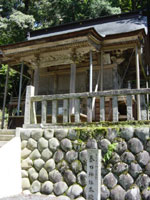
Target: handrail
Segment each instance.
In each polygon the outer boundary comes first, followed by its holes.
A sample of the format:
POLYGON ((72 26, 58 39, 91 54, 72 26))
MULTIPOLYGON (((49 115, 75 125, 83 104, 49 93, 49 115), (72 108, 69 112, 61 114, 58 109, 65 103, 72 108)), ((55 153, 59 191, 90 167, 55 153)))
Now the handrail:
POLYGON ((116 123, 119 119, 118 104, 118 97, 121 96, 126 96, 126 100, 127 120, 133 120, 133 96, 141 97, 140 109, 140 119, 145 120, 147 119, 148 107, 145 106, 145 99, 144 95, 149 95, 150 93, 150 89, 146 88, 138 89, 124 89, 114 90, 104 91, 94 92, 74 93, 66 94, 44 95, 36 95, 35 97, 34 92, 35 88, 32 86, 28 86, 27 88, 25 106, 25 117, 24 124, 36 124, 37 122, 36 115, 35 102, 41 102, 42 107, 41 116, 41 123, 46 125, 47 121, 47 101, 51 101, 52 103, 52 116, 51 123, 56 124, 57 122, 58 110, 58 106, 57 104, 59 100, 63 100, 63 123, 67 123, 69 122, 71 117, 71 113, 69 111, 69 104, 70 100, 74 100, 74 111, 75 109, 74 118, 74 122, 79 123, 80 121, 80 109, 81 105, 80 102, 81 99, 87 99, 87 122, 92 122, 92 115, 93 111, 92 104, 92 99, 95 98, 99 99, 99 104, 100 106, 99 111, 99 115, 100 121, 105 121, 105 97, 111 97, 112 99, 112 120, 116 123))
POLYGON ((47 100, 45 101, 56 100, 68 99, 81 98, 86 98, 101 97, 118 96, 134 95, 143 94, 150 94, 150 89, 148 88, 144 88, 140 89, 127 89, 111 90, 105 91, 93 92, 89 93, 91 92, 78 93, 62 94, 48 95, 44 95, 32 96, 31 99, 32 102, 37 102, 47 100))

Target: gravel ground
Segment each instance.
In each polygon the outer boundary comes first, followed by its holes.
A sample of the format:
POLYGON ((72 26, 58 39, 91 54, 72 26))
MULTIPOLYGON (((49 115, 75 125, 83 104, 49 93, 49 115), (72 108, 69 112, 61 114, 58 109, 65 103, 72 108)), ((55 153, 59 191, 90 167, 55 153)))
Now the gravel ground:
POLYGON ((0 198, 0 200, 57 200, 57 198, 56 197, 52 197, 41 195, 19 195, 15 196, 2 198, 0 198))

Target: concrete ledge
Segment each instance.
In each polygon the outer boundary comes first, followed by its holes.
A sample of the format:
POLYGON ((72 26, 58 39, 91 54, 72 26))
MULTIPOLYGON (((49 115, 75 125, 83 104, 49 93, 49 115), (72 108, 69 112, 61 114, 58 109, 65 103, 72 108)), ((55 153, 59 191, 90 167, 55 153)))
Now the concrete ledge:
POLYGON ((12 196, 10 197, 0 198, 0 200, 58 200, 61 199, 57 197, 53 197, 42 195, 25 195, 19 194, 21 195, 12 196))
POLYGON ((0 129, 0 135, 15 135, 16 131, 16 129, 0 129))

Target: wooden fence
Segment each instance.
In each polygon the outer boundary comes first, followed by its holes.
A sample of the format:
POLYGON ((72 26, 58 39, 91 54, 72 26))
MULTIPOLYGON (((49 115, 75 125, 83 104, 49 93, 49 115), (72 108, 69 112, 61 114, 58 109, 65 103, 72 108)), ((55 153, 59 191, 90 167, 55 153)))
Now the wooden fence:
POLYGON ((83 98, 87 100, 87 122, 92 122, 92 118, 93 102, 94 98, 99 99, 100 103, 100 117, 99 115, 100 121, 105 121, 105 98, 110 97, 112 98, 112 121, 116 122, 119 120, 118 103, 118 97, 123 95, 126 99, 126 106, 127 120, 129 121, 134 120, 133 115, 133 99, 138 100, 138 104, 140 104, 141 105, 136 107, 141 109, 137 109, 137 112, 138 120, 145 120, 149 119, 148 115, 149 111, 148 112, 149 105, 146 104, 146 100, 148 97, 150 93, 150 89, 144 89, 146 88, 138 89, 130 89, 112 90, 108 91, 90 92, 65 94, 47 95, 39 95, 35 96, 34 93, 35 88, 32 86, 28 86, 26 91, 25 110, 24 125, 31 124, 35 124, 37 123, 37 119, 35 106, 36 102, 41 102, 41 122, 39 123, 46 124, 47 122, 47 102, 51 101, 52 102, 51 121, 52 124, 56 124, 58 123, 57 118, 58 107, 57 106, 57 102, 61 100, 63 101, 63 105, 62 122, 64 123, 68 123, 70 118, 71 114, 69 110, 70 103, 68 102, 74 101, 74 122, 76 123, 80 123, 80 102, 83 98))

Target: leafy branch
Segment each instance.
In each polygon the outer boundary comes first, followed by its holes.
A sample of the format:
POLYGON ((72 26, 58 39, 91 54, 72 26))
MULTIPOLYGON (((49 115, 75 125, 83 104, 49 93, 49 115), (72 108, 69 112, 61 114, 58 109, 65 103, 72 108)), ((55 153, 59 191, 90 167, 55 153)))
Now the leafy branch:
POLYGON ((108 149, 105 155, 104 156, 103 161, 105 162, 109 160, 110 160, 111 156, 112 158, 112 153, 116 150, 118 143, 111 143, 113 144, 109 144, 108 149))

